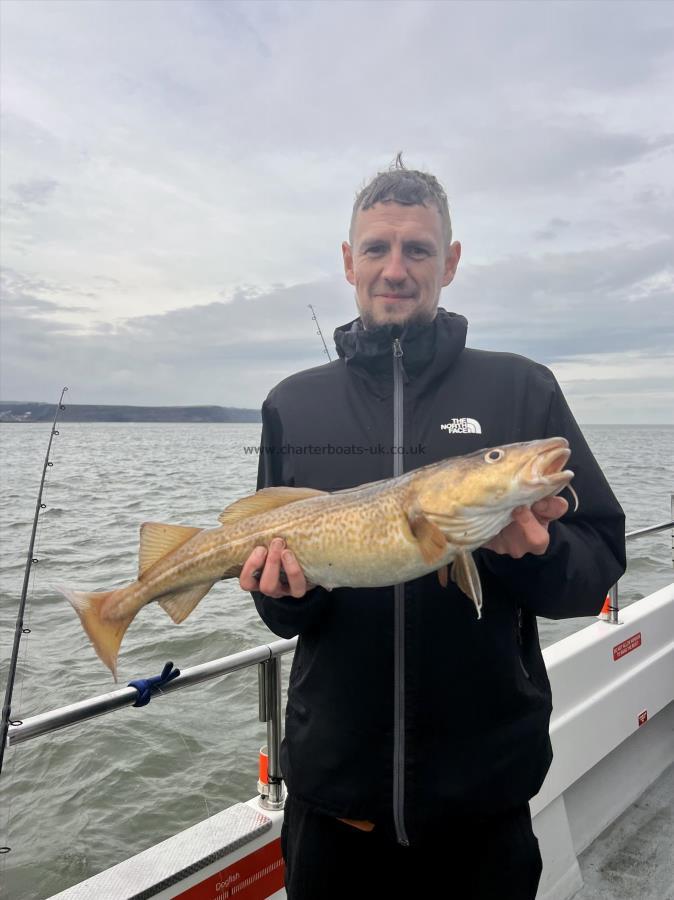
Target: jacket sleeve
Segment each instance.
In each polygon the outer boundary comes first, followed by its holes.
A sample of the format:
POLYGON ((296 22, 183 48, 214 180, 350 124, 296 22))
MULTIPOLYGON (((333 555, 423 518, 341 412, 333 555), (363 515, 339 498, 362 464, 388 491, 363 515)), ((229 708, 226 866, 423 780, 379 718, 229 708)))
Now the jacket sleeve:
MULTIPOLYGON (((328 590, 318 586, 308 591, 302 598, 286 597, 274 598, 257 591, 251 592, 259 615, 270 630, 281 637, 290 638, 302 633, 318 623, 329 606, 330 599, 328 590)), ((279 416, 267 397, 262 409, 262 429, 258 471, 257 490, 267 487, 283 485, 282 466, 282 428, 279 416)))
POLYGON ((549 525, 550 543, 546 552, 539 556, 527 553, 521 560, 482 549, 478 551, 478 562, 499 579, 518 606, 526 607, 536 614, 554 619, 599 614, 608 589, 624 574, 626 564, 624 514, 586 442, 552 373, 543 367, 536 367, 535 379, 539 388, 550 392, 547 422, 544 437, 561 436, 568 439, 571 451, 569 466, 575 474, 572 484, 579 498, 579 509, 573 512, 573 499, 568 496, 570 507, 566 515, 549 525))

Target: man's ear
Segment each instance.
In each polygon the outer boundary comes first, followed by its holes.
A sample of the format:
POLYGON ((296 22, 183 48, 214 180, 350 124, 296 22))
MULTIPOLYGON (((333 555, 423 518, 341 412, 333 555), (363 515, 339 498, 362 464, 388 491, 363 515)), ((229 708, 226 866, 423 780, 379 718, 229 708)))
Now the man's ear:
POLYGON ((342 250, 345 275, 346 279, 351 285, 355 285, 355 281, 353 265, 353 259, 352 248, 345 240, 342 244, 342 250))
POLYGON ((461 254, 461 246, 460 242, 456 241, 448 246, 445 256, 445 262, 442 287, 449 285, 453 279, 458 266, 461 254))

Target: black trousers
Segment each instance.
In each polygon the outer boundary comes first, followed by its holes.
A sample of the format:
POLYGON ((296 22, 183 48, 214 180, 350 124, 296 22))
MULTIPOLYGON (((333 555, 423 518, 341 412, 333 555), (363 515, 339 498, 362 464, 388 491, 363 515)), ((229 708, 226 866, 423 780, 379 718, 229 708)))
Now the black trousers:
POLYGON ((334 818, 321 815, 289 795, 286 801, 281 845, 286 867, 285 883, 289 900, 381 900, 392 898, 411 900, 534 900, 542 869, 538 842, 532 830, 528 804, 499 817, 469 824, 456 822, 438 829, 425 841, 405 847, 399 845, 391 834, 376 828, 366 833, 334 818))

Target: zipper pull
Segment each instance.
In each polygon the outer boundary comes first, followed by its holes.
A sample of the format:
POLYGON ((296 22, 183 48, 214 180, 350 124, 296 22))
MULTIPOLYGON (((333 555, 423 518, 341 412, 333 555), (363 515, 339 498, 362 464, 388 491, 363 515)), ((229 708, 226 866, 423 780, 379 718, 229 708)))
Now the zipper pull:
POLYGON ((393 353, 394 357, 399 358, 403 357, 403 353, 399 338, 395 338, 393 342, 393 353))

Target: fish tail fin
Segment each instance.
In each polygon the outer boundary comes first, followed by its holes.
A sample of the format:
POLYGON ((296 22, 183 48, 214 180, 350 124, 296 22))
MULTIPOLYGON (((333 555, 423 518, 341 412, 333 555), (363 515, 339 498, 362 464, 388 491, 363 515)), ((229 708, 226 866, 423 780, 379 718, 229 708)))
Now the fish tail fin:
POLYGON ((64 587, 56 588, 68 599, 80 618, 83 627, 95 651, 104 664, 111 670, 115 683, 117 679, 117 657, 123 637, 130 623, 136 615, 136 610, 124 618, 106 619, 102 613, 106 602, 117 591, 89 592, 72 590, 64 587))

